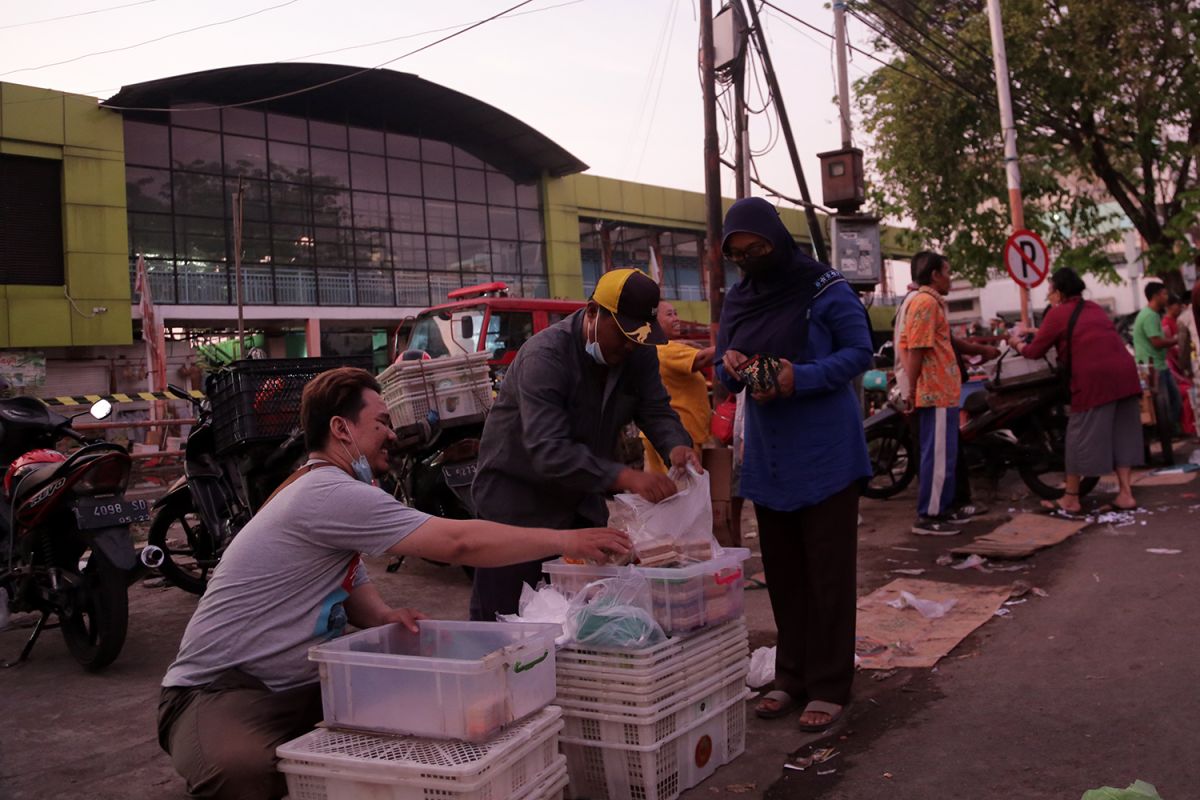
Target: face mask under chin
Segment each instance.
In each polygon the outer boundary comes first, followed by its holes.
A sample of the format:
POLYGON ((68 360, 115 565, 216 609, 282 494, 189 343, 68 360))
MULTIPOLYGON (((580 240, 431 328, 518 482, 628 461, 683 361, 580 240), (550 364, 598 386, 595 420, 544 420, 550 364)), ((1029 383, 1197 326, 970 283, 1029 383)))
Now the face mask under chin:
POLYGON ((356 479, 362 482, 370 484, 374 484, 374 475, 369 463, 365 455, 360 452, 356 443, 354 449, 359 452, 357 458, 353 458, 349 449, 344 442, 338 441, 350 462, 350 466, 356 479))

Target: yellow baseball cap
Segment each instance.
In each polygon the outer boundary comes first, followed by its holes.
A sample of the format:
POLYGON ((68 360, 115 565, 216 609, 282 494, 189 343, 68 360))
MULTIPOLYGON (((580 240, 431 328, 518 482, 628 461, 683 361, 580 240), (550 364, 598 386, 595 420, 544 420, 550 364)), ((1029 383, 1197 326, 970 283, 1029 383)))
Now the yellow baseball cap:
POLYGON ((627 268, 612 270, 603 274, 598 281, 591 299, 612 314, 626 337, 640 345, 652 345, 665 344, 668 340, 657 320, 656 313, 660 298, 659 287, 649 276, 637 269, 627 268))

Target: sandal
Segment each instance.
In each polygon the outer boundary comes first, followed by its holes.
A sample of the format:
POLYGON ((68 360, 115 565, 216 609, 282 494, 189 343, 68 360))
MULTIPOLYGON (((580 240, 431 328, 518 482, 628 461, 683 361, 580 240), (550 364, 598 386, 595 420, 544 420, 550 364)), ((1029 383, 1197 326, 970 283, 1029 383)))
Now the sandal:
POLYGON ((764 695, 755 709, 755 714, 762 719, 775 719, 783 717, 797 710, 798 704, 790 694, 781 690, 773 690, 764 695), (774 709, 764 708, 762 704, 767 701, 777 704, 774 709))
POLYGON ((767 589, 765 573, 760 572, 746 577, 746 582, 745 589, 748 590, 767 589))
POLYGON ((806 705, 803 713, 814 712, 829 715, 830 719, 825 724, 811 725, 800 724, 799 729, 804 732, 818 733, 827 731, 841 719, 845 706, 823 701, 813 700, 806 705))

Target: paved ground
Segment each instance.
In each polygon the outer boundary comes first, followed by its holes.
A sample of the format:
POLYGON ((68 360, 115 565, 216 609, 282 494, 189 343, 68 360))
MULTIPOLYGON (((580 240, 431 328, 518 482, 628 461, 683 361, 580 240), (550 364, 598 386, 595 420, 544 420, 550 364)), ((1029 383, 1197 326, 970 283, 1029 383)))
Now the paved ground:
MULTIPOLYGON (((1200 570, 1199 480, 1190 487, 1142 490, 1143 503, 1152 511, 1128 528, 1097 526, 1030 560, 1031 569, 1020 576, 1051 594, 1014 607, 1012 616, 993 620, 965 641, 937 670, 906 670, 880 682, 861 672, 849 721, 819 746, 834 745, 841 753, 821 769, 837 769, 831 776, 781 771, 786 754, 816 740, 796 732, 794 718, 767 723, 751 718, 747 754, 684 797, 893 798, 977 797, 1002 799, 1077 798, 1084 789, 1106 783, 1123 786, 1138 777, 1157 783, 1166 800, 1200 796, 1200 771, 1194 765, 1200 704, 1194 685, 1200 674, 1200 593, 1194 590, 1200 570), (1149 555, 1149 547, 1180 549, 1179 555, 1149 555)), ((84 797, 165 799, 182 797, 181 784, 153 738, 158 685, 196 600, 180 591, 138 585, 131 589, 131 629, 122 657, 103 675, 87 675, 73 665, 57 632, 47 632, 29 664, 0 676, 0 798, 84 797)), ((1007 584, 1014 575, 965 573, 934 565, 948 542, 907 535, 914 500, 908 495, 886 503, 865 502, 860 551, 860 589, 864 594, 891 579, 891 568, 927 567, 932 578, 1007 584)), ((435 617, 464 618, 470 584, 460 571, 413 560, 392 576, 375 564, 374 574, 390 602, 424 608, 435 617)), ((747 593, 747 615, 754 646, 772 643, 774 628, 764 591, 747 593)), ((0 631, 0 656, 15 656, 27 630, 0 631)), ((993 524, 1021 501, 1005 494, 995 503, 993 524)))

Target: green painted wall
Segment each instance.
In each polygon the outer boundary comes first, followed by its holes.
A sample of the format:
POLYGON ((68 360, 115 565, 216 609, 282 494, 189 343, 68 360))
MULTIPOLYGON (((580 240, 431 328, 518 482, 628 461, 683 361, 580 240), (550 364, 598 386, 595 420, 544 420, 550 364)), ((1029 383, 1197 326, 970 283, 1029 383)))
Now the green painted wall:
POLYGON ((123 127, 120 115, 100 108, 95 98, 0 82, 0 153, 52 159, 62 162, 62 180, 65 286, 0 286, 0 347, 43 347, 85 345, 129 344, 132 340, 127 244, 123 127), (108 310, 93 315, 96 306, 108 310))

